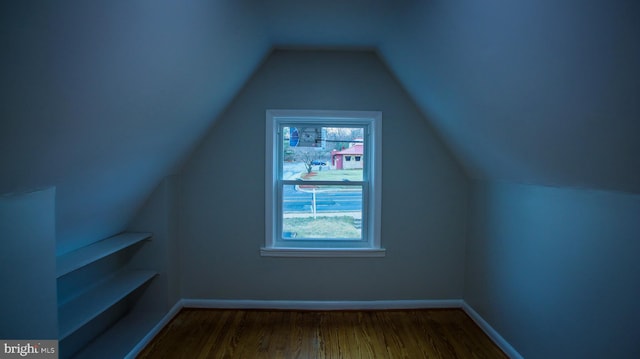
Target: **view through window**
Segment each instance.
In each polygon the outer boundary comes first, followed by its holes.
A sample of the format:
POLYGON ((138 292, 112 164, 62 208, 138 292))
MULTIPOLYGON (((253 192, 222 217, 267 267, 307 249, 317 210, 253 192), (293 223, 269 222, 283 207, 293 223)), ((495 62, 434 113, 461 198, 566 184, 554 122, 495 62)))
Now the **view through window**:
POLYGON ((341 127, 311 126, 303 123, 299 124, 281 125, 280 130, 282 140, 279 164, 282 168, 282 237, 286 239, 297 238, 362 240, 364 168, 365 161, 353 161, 352 157, 358 156, 362 158, 365 152, 364 127, 341 127))

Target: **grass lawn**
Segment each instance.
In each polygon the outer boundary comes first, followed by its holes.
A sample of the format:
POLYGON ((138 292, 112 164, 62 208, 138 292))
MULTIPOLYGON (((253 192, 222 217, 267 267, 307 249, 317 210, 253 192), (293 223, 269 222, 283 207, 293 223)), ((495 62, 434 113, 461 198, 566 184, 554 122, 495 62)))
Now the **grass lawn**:
POLYGON ((361 230, 354 226, 354 218, 347 216, 340 216, 336 217, 318 217, 314 220, 312 217, 292 218, 283 218, 283 231, 295 233, 295 239, 308 238, 336 238, 361 239, 361 230))

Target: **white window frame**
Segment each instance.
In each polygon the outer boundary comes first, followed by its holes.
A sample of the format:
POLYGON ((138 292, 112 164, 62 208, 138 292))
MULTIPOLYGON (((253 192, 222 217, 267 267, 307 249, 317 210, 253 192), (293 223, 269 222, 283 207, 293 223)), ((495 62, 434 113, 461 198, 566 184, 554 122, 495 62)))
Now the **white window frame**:
POLYGON ((382 155, 382 113, 378 111, 338 111, 316 110, 266 110, 265 214, 265 245, 260 250, 261 256, 297 257, 385 257, 385 249, 381 247, 381 195, 382 173, 381 169, 382 155), (278 130, 283 123, 305 123, 330 126, 331 124, 365 126, 366 146, 363 159, 370 168, 363 172, 363 239, 355 241, 308 240, 302 245, 298 242, 292 246, 291 241, 283 240, 277 224, 282 217, 281 201, 281 179, 278 149, 278 130))

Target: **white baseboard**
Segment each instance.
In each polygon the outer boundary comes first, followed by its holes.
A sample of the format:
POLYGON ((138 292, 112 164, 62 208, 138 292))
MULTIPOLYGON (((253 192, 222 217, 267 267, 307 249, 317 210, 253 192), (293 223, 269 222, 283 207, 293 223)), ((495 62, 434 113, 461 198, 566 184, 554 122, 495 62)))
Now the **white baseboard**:
POLYGON ((180 299, 158 323, 131 351, 125 359, 135 358, 182 308, 236 309, 269 309, 292 310, 378 310, 413 309, 462 308, 500 349, 512 359, 524 359, 521 355, 470 306, 463 299, 429 300, 391 300, 369 301, 300 301, 278 300, 226 300, 204 299, 180 299))
POLYGON ((278 300, 221 300, 199 299, 182 299, 183 307, 196 308, 213 308, 236 309, 271 309, 294 310, 374 310, 397 309, 441 308, 461 308, 463 303, 461 299, 443 300, 391 300, 369 301, 300 301, 278 300))
POLYGON ((152 340, 178 313, 183 307, 182 300, 178 300, 174 305, 163 317, 140 341, 125 357, 125 359, 134 359, 152 340))
POLYGON ((523 357, 492 327, 470 306, 464 301, 463 302, 462 308, 474 321, 491 339, 500 349, 512 359, 523 359, 523 357))

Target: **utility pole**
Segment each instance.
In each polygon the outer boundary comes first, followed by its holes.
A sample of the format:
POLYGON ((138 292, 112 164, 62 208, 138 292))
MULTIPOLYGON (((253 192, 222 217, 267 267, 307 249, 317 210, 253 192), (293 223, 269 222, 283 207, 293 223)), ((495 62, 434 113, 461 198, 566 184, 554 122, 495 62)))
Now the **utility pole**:
POLYGON ((316 191, 315 186, 312 190, 312 210, 314 221, 316 218, 317 209, 316 206, 316 191))

